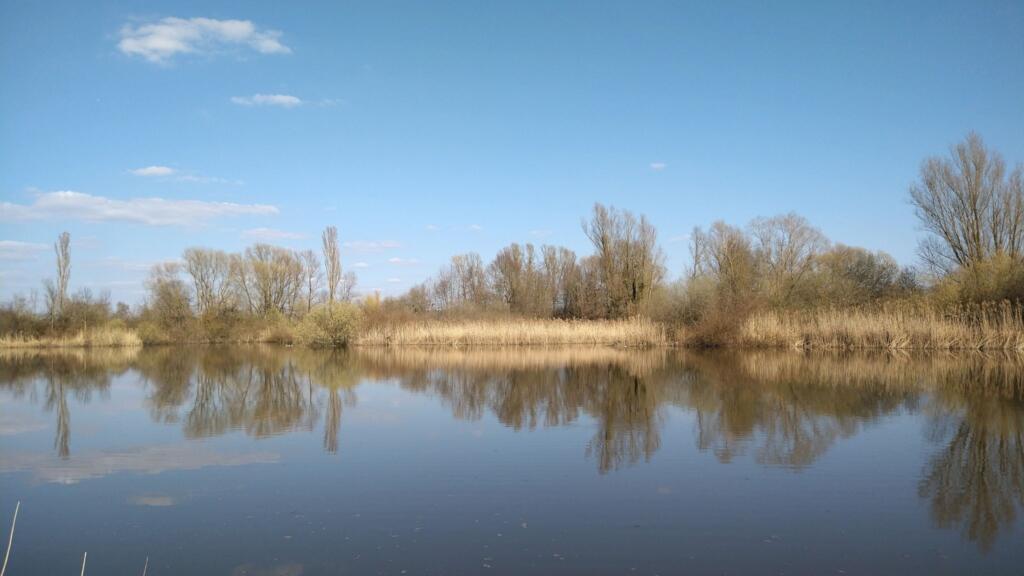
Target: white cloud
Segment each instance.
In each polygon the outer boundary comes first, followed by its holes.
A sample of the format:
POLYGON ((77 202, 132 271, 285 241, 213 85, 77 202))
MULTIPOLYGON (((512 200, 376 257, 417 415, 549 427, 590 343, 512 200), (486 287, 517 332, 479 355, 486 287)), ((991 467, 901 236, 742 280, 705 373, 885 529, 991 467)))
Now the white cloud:
POLYGON ((483 226, 482 226, 478 224, 472 224, 467 228, 472 231, 478 232, 483 230, 483 226))
POLYGON ((244 106, 274 106, 286 108, 291 108, 299 106, 303 104, 302 100, 296 96, 284 94, 255 94, 251 96, 235 96, 230 99, 233 103, 244 106))
POLYGON ((654 171, 661 171, 667 168, 667 164, 663 162, 652 162, 649 164, 649 168, 654 171))
POLYGON ((536 229, 528 231, 532 237, 543 238, 551 235, 552 234, 551 230, 545 229, 536 229))
POLYGON ((0 243, 0 260, 29 260, 34 258, 39 254, 47 250, 49 246, 45 244, 8 240, 2 240, 0 243))
POLYGON ((392 257, 387 260, 388 263, 395 265, 414 265, 418 264, 418 260, 414 259, 406 259, 398 257, 392 257))
POLYGON ((436 225, 432 224, 429 224, 425 226, 425 230, 429 232, 435 232, 440 230, 440 227, 436 225))
POLYGON ((362 269, 369 268, 370 266, 368 263, 364 262, 357 262, 352 265, 353 268, 362 269))
POLYGON ((194 200, 171 200, 155 197, 121 200, 72 191, 57 191, 37 194, 33 202, 26 205, 0 201, 0 221, 21 220, 70 219, 94 222, 105 221, 122 221, 153 225, 170 225, 187 226, 226 216, 278 214, 279 210, 273 205, 243 204, 194 200))
POLYGON ((165 166, 154 165, 131 170, 132 174, 139 176, 144 176, 148 177, 155 176, 169 176, 175 173, 175 169, 165 166))
POLYGON ((291 232, 264 227, 246 230, 242 234, 243 238, 267 241, 278 240, 291 240, 302 239, 307 236, 301 233, 291 232))
POLYGON ((178 54, 199 54, 213 52, 232 47, 246 47, 263 54, 286 54, 292 51, 280 41, 281 31, 260 29, 252 22, 247 20, 221 20, 199 17, 186 19, 173 17, 168 17, 157 21, 136 25, 125 24, 121 29, 118 49, 128 56, 138 56, 155 63, 165 63, 178 54))
POLYGON ((381 252, 387 250, 396 249, 402 247, 399 242, 387 240, 380 241, 374 240, 358 240, 343 242, 342 247, 354 252, 381 252))
POLYGON ((390 284, 397 284, 402 282, 401 278, 397 278, 391 277, 393 278, 388 278, 387 277, 386 282, 390 284))

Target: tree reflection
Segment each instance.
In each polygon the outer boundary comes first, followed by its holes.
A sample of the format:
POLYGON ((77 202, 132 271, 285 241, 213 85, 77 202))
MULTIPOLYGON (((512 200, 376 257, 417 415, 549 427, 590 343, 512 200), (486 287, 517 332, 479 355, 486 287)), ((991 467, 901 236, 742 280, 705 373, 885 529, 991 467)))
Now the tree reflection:
POLYGON ((691 372, 689 381, 677 403, 695 411, 697 445, 702 450, 711 450, 722 462, 730 462, 753 446, 756 461, 766 465, 799 468, 806 467, 822 456, 837 440, 854 435, 864 426, 901 407, 914 404, 917 389, 911 385, 899 386, 886 379, 849 381, 837 386, 834 380, 822 377, 831 362, 840 360, 833 357, 811 358, 793 355, 759 355, 720 353, 707 355, 692 356, 685 362, 691 372))
POLYGON ((432 394, 442 398, 457 418, 478 419, 490 411, 502 423, 515 429, 565 425, 585 414, 596 420, 596 432, 586 448, 586 455, 596 459, 601 474, 652 456, 660 445, 660 390, 668 378, 666 354, 662 351, 624 353, 616 350, 564 351, 560 354, 550 351, 510 350, 459 353, 407 349, 363 353, 372 364, 375 377, 396 378, 404 389, 432 394))
POLYGON ((687 353, 600 349, 463 351, 408 349, 374 349, 351 352, 302 350, 276 347, 208 347, 107 351, 8 353, 0 355, 0 385, 9 395, 38 399, 56 417, 54 447, 61 459, 71 457, 72 400, 87 403, 95 393, 106 394, 114 377, 132 368, 140 375, 146 391, 145 405, 155 421, 180 426, 188 438, 216 436, 237 430, 258 438, 322 426, 322 449, 333 455, 341 450, 341 427, 346 408, 357 405, 357 386, 365 380, 395 381, 406 391, 437 396, 458 419, 478 419, 490 414, 514 430, 567 425, 586 418, 593 421, 593 435, 583 449, 601 474, 651 458, 662 446, 662 422, 668 409, 682 409, 694 415, 696 445, 725 464, 748 455, 762 465, 802 469, 823 456, 835 443, 898 411, 926 413, 931 437, 943 447, 926 464, 918 495, 929 502, 935 525, 960 529, 965 537, 987 550, 1014 521, 1024 502, 1024 362, 1018 357, 800 354, 796 353, 687 353))
POLYGON ((268 348, 239 349, 233 348, 193 350, 186 355, 172 349, 139 365, 139 369, 150 386, 148 401, 151 411, 158 420, 169 422, 181 422, 187 437, 199 438, 220 435, 237 428, 254 437, 265 437, 300 428, 312 429, 318 416, 315 390, 310 384, 307 374, 286 351, 268 348))
POLYGON ((1024 507, 1024 385, 1019 372, 995 380, 963 382, 937 388, 928 407, 931 414, 931 432, 934 439, 946 445, 928 461, 919 488, 920 497, 930 499, 932 518, 937 525, 944 528, 959 527, 964 537, 976 542, 984 550, 991 549, 1001 529, 1013 526, 1020 507, 1024 507))
POLYGON ((94 354, 83 351, 36 351, 14 350, 0 352, 0 385, 9 390, 16 398, 25 396, 36 397, 41 389, 45 409, 55 413, 56 419, 55 427, 54 448, 62 459, 67 459, 71 453, 71 411, 68 401, 69 394, 78 403, 89 403, 96 392, 107 396, 112 378, 128 369, 134 351, 105 351, 94 354))

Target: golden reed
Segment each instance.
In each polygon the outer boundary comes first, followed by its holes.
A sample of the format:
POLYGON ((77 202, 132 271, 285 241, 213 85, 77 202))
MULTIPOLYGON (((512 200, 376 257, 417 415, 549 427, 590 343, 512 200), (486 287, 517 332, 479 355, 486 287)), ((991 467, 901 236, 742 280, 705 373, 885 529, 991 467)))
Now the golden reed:
POLYGON ((768 311, 755 313, 743 323, 736 344, 742 347, 783 347, 823 349, 953 350, 1005 350, 1024 351, 1024 308, 1019 304, 995 303, 985 305, 957 308, 945 311, 923 306, 908 305, 884 307, 877 309, 823 309, 807 311, 768 311))
POLYGON ((583 321, 550 319, 522 319, 455 321, 432 320, 369 328, 356 339, 356 345, 365 346, 410 345, 441 346, 534 346, 593 345, 627 347, 648 347, 667 344, 667 337, 663 326, 653 321, 641 318, 618 320, 583 321))
POLYGON ((142 339, 132 330, 116 327, 104 327, 93 329, 83 330, 67 336, 23 337, 19 335, 0 336, 0 348, 77 348, 100 347, 138 347, 143 345, 142 339))

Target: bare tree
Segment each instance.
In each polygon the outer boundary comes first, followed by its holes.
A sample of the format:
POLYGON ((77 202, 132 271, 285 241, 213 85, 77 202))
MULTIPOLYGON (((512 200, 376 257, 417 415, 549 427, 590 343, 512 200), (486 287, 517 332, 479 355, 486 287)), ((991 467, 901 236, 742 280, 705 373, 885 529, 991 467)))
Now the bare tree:
POLYGON ((319 257, 311 250, 305 250, 300 254, 302 261, 305 290, 306 310, 307 313, 311 310, 322 280, 322 276, 319 257))
POLYGON ((892 293, 905 290, 905 286, 900 285, 906 272, 901 270, 894 258, 884 252, 872 252, 865 249, 837 244, 816 258, 816 274, 819 278, 820 286, 817 295, 819 299, 827 300, 830 304, 845 305, 856 305, 884 297, 892 293))
POLYGON ((189 248, 183 253, 184 268, 192 280, 195 305, 199 315, 222 312, 233 307, 234 296, 231 280, 231 258, 227 253, 217 250, 198 248, 189 248))
POLYGON ((1004 161, 998 152, 989 151, 980 137, 973 132, 953 147, 948 158, 933 157, 925 160, 921 168, 919 181, 910 187, 910 199, 925 230, 929 235, 920 245, 920 254, 925 263, 937 271, 947 272, 958 267, 968 267, 1001 253, 1015 260, 1020 258, 1024 249, 1024 179, 1020 165, 1007 177, 1004 161))
POLYGON ((546 245, 541 248, 543 263, 543 283, 549 301, 551 314, 561 316, 567 314, 571 298, 570 293, 572 284, 576 271, 576 253, 566 248, 546 245))
POLYGON ((339 286, 338 295, 338 299, 343 302, 351 302, 355 295, 355 290, 358 280, 357 275, 352 271, 347 271, 342 276, 342 280, 339 286))
POLYGON ((234 277, 252 312, 262 316, 275 312, 293 316, 296 312, 296 306, 300 301, 304 286, 304 270, 301 258, 294 251, 265 244, 256 244, 246 249, 243 257, 234 262, 234 277))
POLYGON ((334 303, 336 298, 339 285, 342 279, 342 272, 337 228, 333 226, 329 226, 324 231, 322 235, 323 253, 326 276, 328 299, 329 303, 334 303))
POLYGON ((694 230, 691 241, 694 253, 694 276, 710 276, 716 279, 723 294, 734 299, 749 297, 753 290, 756 277, 756 262, 749 238, 738 228, 729 225, 721 221, 716 221, 706 233, 698 228, 694 230))
POLYGON ((441 269, 436 277, 429 284, 429 291, 434 309, 443 310, 469 305, 481 306, 487 304, 490 296, 485 267, 479 254, 473 253, 459 254, 452 257, 449 264, 441 269))
POLYGON ((147 306, 159 322, 166 327, 179 327, 191 314, 188 289, 185 283, 180 278, 180 265, 176 263, 159 263, 152 267, 145 284, 148 291, 147 306))
POLYGON ((757 218, 749 226, 755 246, 755 253, 763 269, 761 275, 767 296, 778 304, 788 304, 796 289, 813 268, 815 259, 819 255, 828 247, 828 241, 820 231, 809 224, 806 219, 794 213, 769 218, 757 218))
POLYGON ((70 273, 70 236, 68 232, 64 231, 60 235, 54 246, 56 254, 56 259, 57 277, 55 291, 55 305, 54 312, 57 317, 63 314, 66 302, 70 273))
POLYGON ((619 316, 633 312, 638 304, 645 300, 664 277, 663 254, 657 243, 657 232, 645 216, 636 217, 628 211, 621 211, 595 203, 591 219, 583 222, 584 232, 595 247, 602 295, 608 316, 619 316))

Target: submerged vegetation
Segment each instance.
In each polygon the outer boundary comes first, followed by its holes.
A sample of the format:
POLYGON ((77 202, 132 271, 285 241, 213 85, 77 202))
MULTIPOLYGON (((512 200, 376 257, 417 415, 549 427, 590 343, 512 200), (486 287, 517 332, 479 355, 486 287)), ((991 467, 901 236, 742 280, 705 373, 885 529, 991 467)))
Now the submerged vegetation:
POLYGON ((338 232, 333 226, 324 230, 320 254, 257 243, 237 254, 206 248, 188 248, 179 262, 156 265, 148 276, 146 300, 134 309, 85 290, 68 294, 71 265, 70 235, 63 233, 56 243, 56 280, 46 282, 42 312, 33 297, 19 297, 0 308, 0 347, 128 345, 191 342, 269 342, 337 347, 349 345, 603 345, 629 347, 656 345, 916 349, 1024 349, 1024 169, 1008 171, 1000 154, 990 150, 972 133, 946 156, 927 159, 908 195, 926 235, 920 245, 922 268, 902 267, 887 253, 835 243, 795 212, 754 220, 743 228, 720 221, 690 235, 691 264, 679 280, 669 281, 656 230, 646 217, 598 204, 581 226, 594 251, 582 257, 566 247, 514 243, 501 249, 488 264, 478 253, 458 254, 433 278, 396 297, 356 296, 357 277, 342 268, 338 232))

